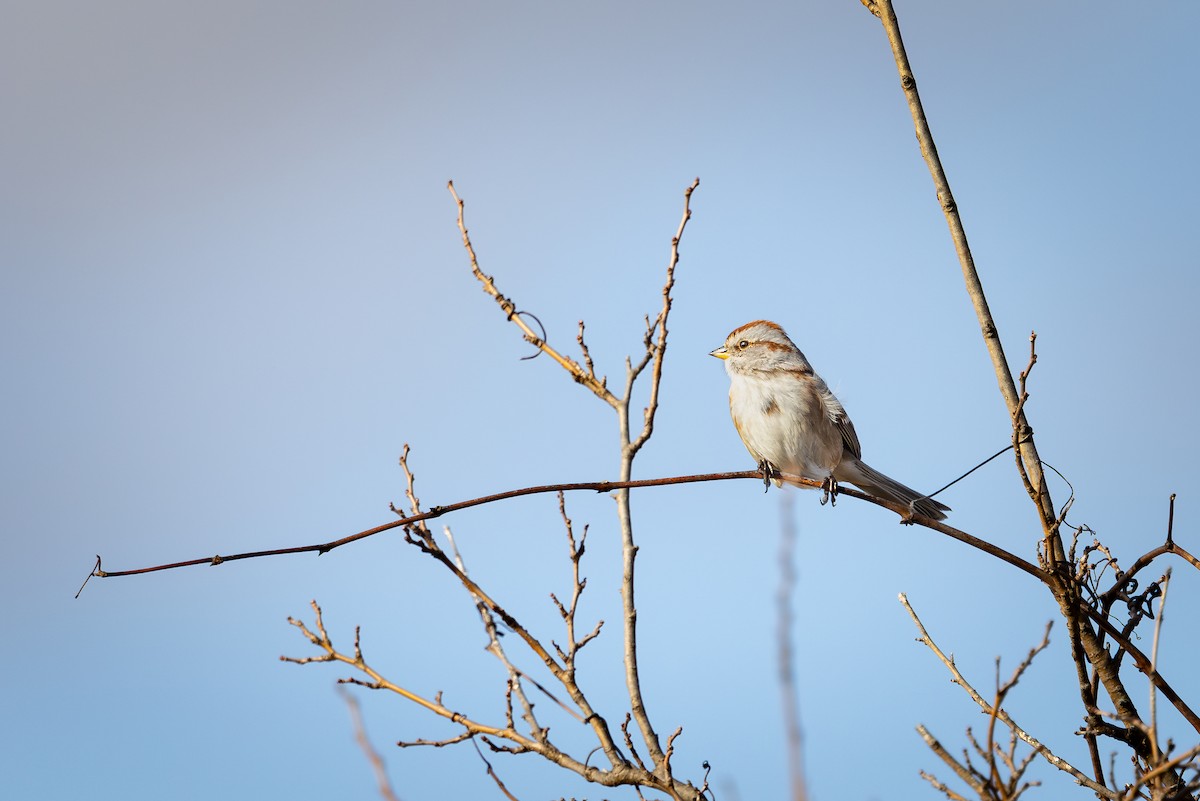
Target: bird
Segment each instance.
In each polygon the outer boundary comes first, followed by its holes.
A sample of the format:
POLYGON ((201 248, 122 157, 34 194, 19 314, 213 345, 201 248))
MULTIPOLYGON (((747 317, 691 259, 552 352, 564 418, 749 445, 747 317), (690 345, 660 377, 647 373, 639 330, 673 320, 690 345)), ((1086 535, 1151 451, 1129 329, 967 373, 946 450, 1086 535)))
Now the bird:
POLYGON ((934 520, 945 520, 949 507, 881 473, 863 462, 860 442, 847 412, 823 379, 814 370, 808 360, 778 324, 760 319, 735 328, 720 347, 709 354, 724 361, 730 379, 729 404, 734 425, 744 444, 763 472, 764 480, 782 486, 781 472, 822 482, 828 497, 836 498, 837 483, 850 483, 867 493, 908 508, 912 512, 934 520))

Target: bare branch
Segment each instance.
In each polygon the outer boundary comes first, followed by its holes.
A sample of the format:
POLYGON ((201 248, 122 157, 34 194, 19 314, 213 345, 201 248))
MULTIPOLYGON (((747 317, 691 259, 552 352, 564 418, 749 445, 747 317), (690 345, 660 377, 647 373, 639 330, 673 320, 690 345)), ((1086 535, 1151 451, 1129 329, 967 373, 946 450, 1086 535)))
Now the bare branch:
POLYGON ((356 741, 371 764, 378 786, 380 796, 386 801, 399 801, 392 788, 382 757, 372 744, 366 733, 359 702, 355 696, 349 692, 341 689, 340 693, 346 703, 350 713, 356 741))
POLYGON ((338 662, 351 666, 369 679, 347 678, 338 681, 393 692, 462 727, 464 731, 456 737, 438 741, 421 740, 399 744, 404 746, 427 745, 437 747, 459 743, 480 736, 492 750, 510 753, 535 753, 589 781, 611 787, 632 785, 652 788, 689 801, 700 801, 699 791, 692 785, 636 767, 620 759, 608 771, 587 764, 558 749, 546 739, 538 740, 523 735, 510 726, 500 727, 488 725, 444 706, 440 692, 431 700, 406 689, 387 679, 367 663, 357 646, 355 656, 347 655, 334 646, 325 628, 320 607, 314 602, 315 623, 311 629, 301 621, 289 618, 289 622, 324 653, 314 657, 279 657, 283 661, 304 664, 312 662, 338 662), (488 737, 509 743, 505 745, 491 742, 488 737))
POLYGON ((1046 487, 1032 433, 1021 407, 1020 399, 973 258, 962 221, 944 169, 921 101, 913 71, 907 56, 896 15, 891 0, 864 0, 864 4, 880 19, 888 39, 913 122, 920 150, 932 177, 940 206, 947 221, 968 294, 972 302, 992 363, 1001 394, 1017 428, 1022 432, 1018 445, 1031 486, 1035 491, 1034 499, 1040 511, 1044 528, 1049 529, 1054 518, 1053 505, 1046 487))
POLYGON ((397 747, 404 748, 417 747, 422 746, 440 748, 464 742, 473 738, 475 734, 469 731, 467 731, 455 737, 442 740, 430 740, 420 739, 409 741, 400 741, 396 743, 397 747))
MULTIPOLYGON (((923 725, 918 725, 916 729, 929 748, 947 765, 978 795, 983 796, 985 784, 967 767, 955 759, 923 725)), ((949 798, 959 799, 963 797, 953 792, 931 775, 922 772, 922 775, 949 798)))
MULTIPOLYGON (((1143 774, 1135 782, 1127 788, 1121 797, 1121 801, 1131 801, 1136 798, 1139 789, 1160 778, 1167 773, 1183 766, 1200 756, 1200 744, 1143 774)), ((1198 789, 1193 785, 1190 790, 1198 789)))
MULTIPOLYGON (((323 554, 348 544, 391 530, 438 518, 455 511, 528 495, 574 491, 610 492, 623 489, 739 479, 762 480, 762 474, 755 470, 669 477, 651 479, 568 483, 536 486, 502 492, 441 506, 435 506, 425 512, 414 514, 332 541, 310 545, 206 557, 136 569, 117 571, 102 571, 99 555, 93 575, 100 578, 112 578, 201 565, 214 566, 238 560, 304 553, 323 554)), ((819 483, 801 479, 795 482, 819 488, 819 483)), ((846 494, 863 499, 874 500, 867 496, 846 490, 846 494)))
MULTIPOLYGON (((944 794, 949 801, 968 801, 965 797, 955 792, 939 780, 933 775, 923 770, 918 774, 927 781, 936 789, 944 794)), ((867 0, 862 0, 865 4, 867 0)))
POLYGON ((464 220, 464 201, 459 198, 451 181, 448 188, 458 208, 458 226, 462 236, 464 246, 470 258, 472 272, 482 285, 485 292, 492 296, 505 314, 507 319, 519 328, 523 333, 525 340, 549 356, 569 373, 576 382, 585 386, 603 401, 614 407, 618 404, 617 398, 607 389, 603 382, 596 379, 593 371, 586 370, 573 360, 561 354, 551 346, 525 322, 513 301, 500 293, 495 284, 493 277, 484 274, 480 268, 464 220))
POLYGON ((301 621, 289 617, 288 622, 297 628, 310 642, 325 653, 319 656, 298 658, 281 656, 279 660, 299 664, 306 664, 314 662, 340 662, 353 667, 371 678, 371 683, 350 679, 346 683, 354 683, 374 689, 385 689, 401 696, 440 716, 459 724, 471 732, 500 735, 534 748, 539 744, 527 740, 515 732, 485 725, 471 720, 465 716, 442 705, 440 699, 432 701, 395 684, 386 679, 367 664, 359 652, 353 657, 338 651, 331 641, 325 629, 320 606, 313 600, 311 604, 315 614, 315 631, 311 630, 301 621))
POLYGON ((793 514, 794 498, 787 497, 783 500, 779 556, 780 582, 776 597, 777 617, 777 631, 776 635, 779 678, 782 695, 782 706, 786 735, 786 748, 791 801, 808 801, 803 755, 803 741, 795 682, 792 602, 797 581, 794 559, 796 533, 793 514))
POLYGON ((582 357, 587 370, 587 374, 593 379, 597 379, 602 387, 606 387, 606 378, 597 378, 594 364, 584 338, 585 328, 584 320, 580 320, 578 333, 576 338, 581 350, 582 357))
MULTIPOLYGON (((676 232, 672 239, 670 257, 662 292, 662 307, 654 323, 647 326, 646 341, 646 357, 653 356, 650 395, 647 407, 644 412, 644 426, 638 437, 629 443, 630 455, 635 454, 652 435, 654 419, 658 406, 659 391, 668 335, 667 322, 672 303, 671 293, 675 282, 674 274, 679 260, 679 247, 684 231, 691 216, 690 200, 693 192, 700 185, 697 177, 684 192, 684 210, 676 232), (651 338, 657 329, 657 340, 651 345, 651 338)), ((629 392, 624 400, 629 401, 629 392)))
MULTIPOLYGON (((1053 753, 1044 745, 1017 725, 1003 708, 995 711, 998 719, 1011 729, 1018 737, 1029 745, 1053 766, 1069 774, 1079 783, 1087 787, 1104 799, 1118 799, 1117 794, 1112 790, 1096 782, 1065 760, 1053 753)), ((950 672, 955 683, 959 685, 985 713, 992 714, 994 708, 973 687, 959 671, 952 657, 948 657, 933 641, 905 596, 902 592, 898 598, 910 615, 920 634, 919 641, 932 651, 950 672)))
POLYGON ((472 742, 479 757, 485 765, 488 776, 492 778, 503 795, 511 801, 517 801, 516 797, 509 791, 494 770, 491 764, 483 755, 476 742, 472 738, 472 742))
MULTIPOLYGON (((1167 593, 1172 569, 1168 567, 1160 582, 1162 593, 1160 598, 1159 613, 1155 621, 1151 653, 1151 667, 1156 669, 1158 662, 1158 653, 1161 631, 1165 615, 1165 606, 1167 599, 1167 593)), ((1152 754, 1150 765, 1156 765, 1160 764, 1160 745, 1158 736, 1157 715, 1157 696, 1154 684, 1151 682, 1149 700, 1149 721, 1147 732, 1150 739, 1152 754)))
MULTIPOLYGON (((543 743, 546 739, 546 732, 537 721, 532 704, 528 699, 520 682, 521 673, 511 662, 500 641, 496 624, 489 605, 477 594, 470 592, 489 641, 487 648, 503 665, 508 675, 506 697, 510 706, 508 713, 511 726, 511 698, 515 693, 523 711, 522 717, 528 725, 531 737, 543 743)), ((444 526, 444 534, 451 547, 455 564, 464 576, 468 573, 449 526, 444 526)))
MULTIPOLYGON (((667 321, 671 305, 671 291, 674 285, 674 273, 678 260, 680 238, 691 215, 690 198, 699 182, 697 178, 685 191, 683 214, 672 243, 670 257, 662 290, 663 306, 653 324, 648 319, 643 343, 646 350, 642 360, 636 368, 630 359, 626 360, 626 387, 624 396, 615 406, 621 446, 620 481, 629 481, 632 477, 632 464, 635 456, 652 434, 667 339, 667 321), (631 435, 630 410, 634 382, 648 363, 652 363, 649 402, 643 413, 643 426, 637 437, 631 435)), ((637 615, 634 578, 637 547, 634 541, 629 489, 621 488, 615 494, 622 546, 622 572, 621 595, 622 599, 625 679, 632 717, 637 724, 653 765, 668 769, 664 762, 666 755, 646 710, 640 682, 637 649, 637 615)), ((667 770, 665 778, 671 779, 667 770)))

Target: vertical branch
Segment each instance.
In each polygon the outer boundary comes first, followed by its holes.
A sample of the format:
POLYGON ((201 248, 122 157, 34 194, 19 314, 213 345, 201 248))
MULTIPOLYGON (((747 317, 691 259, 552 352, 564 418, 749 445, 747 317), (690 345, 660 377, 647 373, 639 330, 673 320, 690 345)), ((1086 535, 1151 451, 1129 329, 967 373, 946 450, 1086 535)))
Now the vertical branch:
MULTIPOLYGON (((1095 669, 1121 720, 1132 733, 1145 727, 1121 679, 1117 660, 1108 652, 1085 616, 1089 610, 1071 574, 1053 504, 1024 409, 1025 391, 1018 392, 998 335, 969 246, 960 215, 939 157, 904 46, 897 18, 891 0, 862 0, 863 4, 880 19, 889 41, 922 154, 935 184, 938 200, 945 216, 961 267, 966 288, 975 310, 1003 399, 1009 412, 1027 489, 1038 510, 1045 538, 1046 582, 1061 610, 1073 638, 1077 638, 1087 660, 1095 669)), ((1145 742, 1131 743, 1142 757, 1150 756, 1145 742)), ((1139 668, 1150 677, 1154 672, 1139 661, 1139 668)), ((1085 705, 1092 693, 1080 686, 1085 705)), ((1096 620, 1102 627, 1106 621, 1096 620)))
POLYGON ((793 494, 786 493, 781 496, 783 513, 779 556, 780 568, 780 583, 777 595, 777 611, 778 621, 777 636, 779 679, 782 690, 790 793, 791 801, 807 801, 803 756, 803 737, 800 723, 795 683, 792 634, 793 623, 792 600, 797 582, 794 554, 796 536, 793 494))
MULTIPOLYGON (((674 283, 674 272, 679 256, 679 242, 691 214, 690 199, 699 182, 697 178, 685 191, 683 215, 673 240, 662 293, 663 306, 653 324, 648 324, 645 339, 646 353, 636 366, 627 359, 627 377, 624 397, 616 404, 622 449, 619 480, 626 481, 631 479, 633 459, 651 435, 658 402, 663 360, 667 342, 667 320, 672 302, 671 293, 674 283), (630 410, 635 379, 651 364, 651 385, 648 404, 644 411, 642 429, 636 438, 631 437, 630 410)), ((629 490, 625 487, 615 493, 622 536, 622 591, 624 630, 624 657, 627 690, 630 698, 632 716, 640 730, 652 762, 666 772, 669 768, 658 736, 647 714, 641 690, 637 656, 637 615, 634 586, 637 547, 633 537, 629 490)))
MULTIPOLYGON (((560 353, 529 328, 514 302, 500 293, 493 278, 481 271, 464 220, 464 204, 450 183, 448 188, 458 207, 458 225, 474 276, 497 303, 509 321, 521 330, 525 339, 568 371, 575 380, 613 408, 617 416, 620 444, 620 482, 630 482, 634 458, 651 436, 658 403, 667 338, 675 269, 679 259, 679 243, 691 215, 690 198, 700 182, 697 178, 685 189, 683 215, 671 243, 671 251, 662 292, 662 308, 652 321, 647 315, 643 341, 644 353, 637 363, 627 357, 625 391, 620 399, 608 389, 606 379, 596 375, 594 364, 584 340, 584 329, 581 322, 577 339, 583 360, 582 365, 560 353), (650 367, 651 384, 640 430, 634 436, 631 424, 630 410, 635 382, 650 367)), ((636 722, 652 761, 654 779, 668 789, 682 787, 671 775, 670 757, 672 741, 680 734, 678 730, 669 738, 665 752, 646 711, 640 684, 637 655, 637 614, 634 589, 637 547, 633 535, 629 489, 627 485, 614 491, 622 540, 622 593, 624 636, 623 658, 630 704, 630 718, 636 722)), ((507 615, 476 587, 444 554, 424 541, 414 542, 442 562, 483 603, 508 624, 507 615)), ((559 681, 571 687, 571 664, 560 665, 533 640, 531 646, 559 681)), ((605 725, 584 706, 585 700, 573 693, 572 697, 595 727, 605 725)), ((609 757, 620 762, 620 755, 599 730, 609 757)), ((566 652, 559 650, 564 659, 575 652, 573 643, 566 652)), ((520 629, 513 629, 529 643, 530 639, 520 629)))
POLYGON ((1001 393, 1015 426, 1020 432, 1019 451, 1035 492, 1033 498, 1040 511, 1044 528, 1049 532, 1054 520, 1053 505, 1045 483, 1042 468, 1020 400, 970 249, 964 227, 929 126, 902 39, 898 22, 891 0, 862 0, 863 4, 881 20, 890 44, 913 121, 921 152, 933 179, 939 203, 946 218, 961 267, 967 291, 973 305, 990 356, 1001 393))
MULTIPOLYGON (((1149 724, 1147 732, 1149 736, 1152 752, 1151 768, 1157 767, 1161 761, 1160 745, 1158 736, 1157 715, 1157 694, 1155 685, 1150 682, 1149 693, 1149 724)), ((1172 569, 1168 567, 1161 580, 1162 593, 1160 599, 1158 616, 1155 622, 1151 652, 1151 662, 1153 670, 1157 670, 1158 660, 1158 653, 1161 631, 1164 621, 1168 587, 1172 569)))
POLYGON ((360 704, 355 697, 339 686, 339 693, 346 703, 350 713, 356 741, 371 765, 376 779, 380 796, 385 801, 399 801, 391 785, 384 762, 381 756, 372 744, 365 730, 360 704))
POLYGON ((654 323, 647 326, 646 341, 646 355, 637 369, 632 371, 625 401, 629 401, 632 382, 644 368, 647 360, 652 357, 651 382, 648 403, 644 411, 643 430, 629 445, 631 459, 652 435, 653 424, 657 409, 662 370, 668 335, 667 322, 672 303, 671 293, 675 282, 674 273, 679 260, 679 245, 687 224, 691 217, 690 198, 700 181, 697 177, 684 192, 684 210, 675 235, 672 239, 669 262, 662 291, 662 307, 654 323), (658 333, 657 340, 652 342, 656 328, 658 333))

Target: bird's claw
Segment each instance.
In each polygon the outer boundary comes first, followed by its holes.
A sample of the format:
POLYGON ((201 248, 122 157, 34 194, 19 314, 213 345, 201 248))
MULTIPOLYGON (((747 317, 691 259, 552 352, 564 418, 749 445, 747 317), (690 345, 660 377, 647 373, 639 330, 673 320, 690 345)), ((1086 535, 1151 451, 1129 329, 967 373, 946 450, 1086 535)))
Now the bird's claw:
POLYGON ((836 499, 838 491, 838 482, 830 475, 825 478, 822 483, 822 497, 820 503, 824 506, 827 502, 832 506, 836 506, 836 499))
POLYGON ((764 493, 768 491, 770 486, 771 480, 779 475, 779 471, 764 458, 758 464, 758 471, 763 475, 764 489, 764 493))

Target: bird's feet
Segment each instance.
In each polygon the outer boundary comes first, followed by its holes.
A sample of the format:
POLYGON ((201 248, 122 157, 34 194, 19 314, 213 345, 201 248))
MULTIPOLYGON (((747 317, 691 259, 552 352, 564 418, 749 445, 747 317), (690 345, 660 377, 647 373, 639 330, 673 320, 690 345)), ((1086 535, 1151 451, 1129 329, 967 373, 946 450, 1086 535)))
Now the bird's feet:
POLYGON ((832 506, 836 506, 836 499, 838 491, 838 484, 831 474, 822 481, 822 497, 820 503, 824 506, 827 502, 832 506))
POLYGON ((780 471, 767 460, 763 459, 758 464, 758 471, 763 475, 764 488, 764 492, 768 491, 772 479, 776 478, 780 475, 780 471))

